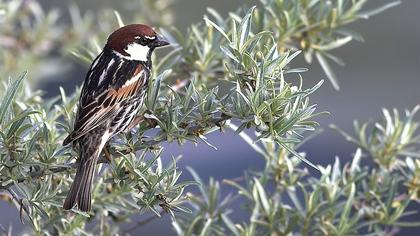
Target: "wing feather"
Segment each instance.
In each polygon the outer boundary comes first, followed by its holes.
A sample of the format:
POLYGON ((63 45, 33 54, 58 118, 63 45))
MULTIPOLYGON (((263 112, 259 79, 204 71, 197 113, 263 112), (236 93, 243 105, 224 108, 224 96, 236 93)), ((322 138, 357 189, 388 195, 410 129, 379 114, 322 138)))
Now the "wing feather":
POLYGON ((147 75, 145 68, 141 63, 125 60, 112 53, 111 54, 101 53, 94 61, 87 74, 81 94, 73 132, 64 140, 63 144, 65 145, 76 140, 105 122, 112 120, 120 111, 126 102, 137 95, 140 86, 144 86, 147 75))

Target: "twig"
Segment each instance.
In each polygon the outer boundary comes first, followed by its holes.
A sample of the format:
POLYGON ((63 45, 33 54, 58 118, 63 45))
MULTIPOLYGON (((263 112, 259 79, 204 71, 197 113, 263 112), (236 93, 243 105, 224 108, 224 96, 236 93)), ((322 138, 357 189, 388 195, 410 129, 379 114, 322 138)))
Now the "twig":
MULTIPOLYGON (((45 169, 29 173, 29 178, 19 178, 16 182, 20 183, 23 182, 28 179, 39 178, 46 175, 45 172, 58 173, 66 171, 66 170, 74 168, 78 166, 78 163, 72 163, 66 166, 53 167, 50 169, 45 169)), ((10 183, 4 186, 0 186, 0 189, 7 189, 14 185, 14 181, 13 183, 10 183)))
POLYGON ((104 214, 101 214, 100 221, 100 231, 99 235, 102 236, 104 235, 104 214))
MULTIPOLYGON (((58 173, 73 169, 78 167, 79 163, 75 162, 76 163, 71 163, 66 165, 55 167, 50 168, 52 169, 45 169, 29 173, 29 177, 19 178, 16 182, 20 183, 26 180, 30 179, 39 178, 49 174, 58 173)), ((144 149, 154 146, 166 141, 168 139, 165 137, 161 137, 163 138, 157 140, 153 139, 142 142, 134 151, 138 151, 144 149)), ((201 130, 208 129, 215 127, 213 126, 194 125, 196 126, 189 127, 188 130, 187 135, 192 135, 196 136, 200 133, 207 133, 201 130)), ((219 118, 214 118, 207 122, 208 125, 210 123, 216 126, 221 127, 223 122, 227 121, 227 120, 231 119, 231 116, 224 115, 219 118)), ((113 158, 118 158, 122 156, 132 152, 134 150, 123 150, 113 154, 113 158)), ((104 163, 109 163, 109 159, 102 157, 98 160, 97 164, 104 163)), ((0 189, 8 189, 13 186, 15 181, 4 186, 0 186, 0 189)))
POLYGON ((24 224, 23 217, 23 212, 24 210, 27 214, 29 219, 32 221, 32 220, 29 215, 29 211, 27 207, 23 204, 23 199, 21 198, 9 187, 10 188, 6 188, 6 189, 12 197, 12 199, 17 203, 15 204, 19 204, 20 208, 19 212, 20 214, 20 220, 22 224, 24 224))

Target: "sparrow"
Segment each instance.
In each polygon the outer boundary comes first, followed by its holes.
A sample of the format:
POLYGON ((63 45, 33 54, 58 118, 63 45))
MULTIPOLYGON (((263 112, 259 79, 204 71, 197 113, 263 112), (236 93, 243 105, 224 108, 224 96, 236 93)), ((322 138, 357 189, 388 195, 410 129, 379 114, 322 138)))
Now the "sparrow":
POLYGON ((67 210, 71 209, 76 205, 82 211, 87 212, 91 210, 91 192, 95 171, 95 166, 103 148, 112 137, 121 132, 127 131, 134 120, 138 111, 142 105, 145 97, 152 66, 151 55, 155 48, 165 46, 169 44, 165 38, 155 32, 151 27, 141 24, 132 24, 119 28, 108 37, 107 42, 102 51, 92 63, 85 78, 79 101, 73 130, 63 142, 64 146, 72 143, 79 146, 79 154, 77 171, 63 206, 67 210))

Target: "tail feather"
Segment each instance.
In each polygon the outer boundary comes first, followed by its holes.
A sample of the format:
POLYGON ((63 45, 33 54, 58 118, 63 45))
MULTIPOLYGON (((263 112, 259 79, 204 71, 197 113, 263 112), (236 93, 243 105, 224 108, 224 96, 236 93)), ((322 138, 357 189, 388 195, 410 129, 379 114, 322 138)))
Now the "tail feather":
POLYGON ((107 127, 99 127, 80 138, 77 141, 79 145, 80 149, 79 163, 74 180, 63 206, 64 209, 68 210, 77 205, 80 210, 85 212, 90 211, 92 207, 91 202, 92 199, 91 194, 92 186, 96 168, 96 164, 102 149, 111 136, 111 135, 105 128, 107 127))
POLYGON ((85 169, 84 174, 81 179, 82 184, 79 188, 77 199, 78 206, 81 211, 90 211, 91 209, 91 195, 92 183, 94 178, 96 163, 96 158, 94 163, 91 159, 87 162, 89 163, 85 163, 85 169))
POLYGON ((79 165, 75 177, 71 186, 69 192, 63 205, 63 207, 65 210, 69 210, 76 204, 76 200, 79 189, 79 188, 81 185, 81 176, 82 174, 81 169, 81 165, 79 165))
POLYGON ((99 155, 95 155, 88 157, 82 157, 79 165, 77 169, 76 175, 66 199, 63 205, 64 210, 68 210, 72 208, 77 204, 78 208, 82 211, 87 212, 91 210, 91 192, 95 171, 96 167, 96 163, 99 155))

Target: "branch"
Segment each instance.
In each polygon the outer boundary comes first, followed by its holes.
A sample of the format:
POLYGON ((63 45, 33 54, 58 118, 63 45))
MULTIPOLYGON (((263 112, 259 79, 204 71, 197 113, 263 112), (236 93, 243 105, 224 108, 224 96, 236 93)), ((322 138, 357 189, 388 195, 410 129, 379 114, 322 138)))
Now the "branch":
MULTIPOLYGON (((33 172, 29 172, 29 177, 24 177, 17 179, 16 183, 20 183, 30 179, 39 178, 46 175, 54 173, 58 173, 66 171, 70 169, 75 168, 78 166, 78 163, 72 163, 66 166, 53 167, 50 169, 45 169, 33 172), (46 173, 46 172, 50 172, 51 173, 46 173)), ((6 189, 6 190, 15 184, 15 181, 4 186, 0 186, 0 189, 6 189)))
POLYGON ((27 214, 29 219, 33 222, 32 217, 31 219, 30 214, 28 209, 23 203, 23 199, 18 196, 11 188, 12 187, 6 187, 8 188, 3 188, 7 190, 12 198, 12 199, 16 204, 20 206, 19 209, 19 217, 22 224, 24 224, 23 217, 23 212, 27 212, 25 213, 27 214))
MULTIPOLYGON (((209 134, 208 130, 210 130, 214 128, 215 127, 222 127, 224 123, 233 117, 226 115, 222 114, 222 116, 218 118, 214 118, 207 122, 209 124, 213 124, 208 126, 198 125, 192 126, 188 128, 188 131, 186 136, 193 136, 195 137, 202 134, 209 134)), ((157 145, 165 141, 167 141, 167 137, 165 136, 157 140, 154 139, 142 142, 141 145, 139 145, 135 151, 141 150, 147 148, 157 145)), ((121 154, 127 154, 123 152, 122 152, 121 154)))
MULTIPOLYGON (((8 184, 4 186, 0 186, 0 189, 10 190, 8 189, 13 186, 16 182, 19 183, 29 180, 39 178, 51 174, 64 172, 78 167, 79 163, 75 161, 75 163, 66 164, 61 166, 53 167, 50 169, 45 169, 33 172, 30 172, 28 177, 24 177, 20 178, 16 181, 8 184)), ((214 118, 207 123, 213 124, 206 127, 202 125, 196 125, 189 128, 187 134, 193 136, 197 136, 197 134, 205 133, 207 132, 201 132, 201 130, 206 129, 211 129, 215 127, 222 127, 222 123, 230 119, 232 117, 224 115, 219 118, 214 118)), ((154 139, 142 142, 141 145, 137 146, 135 150, 128 150, 128 149, 113 153, 113 158, 118 158, 130 153, 152 147, 166 141, 168 137, 162 137, 161 139, 155 140, 154 139)), ((109 163, 108 159, 102 156, 96 164, 109 163)))

